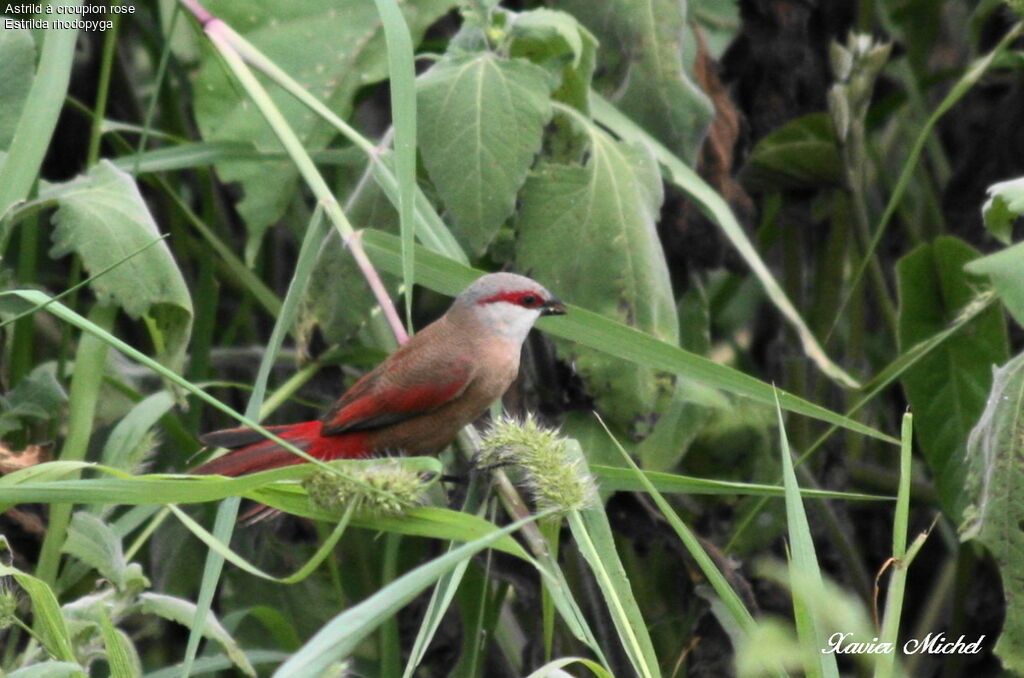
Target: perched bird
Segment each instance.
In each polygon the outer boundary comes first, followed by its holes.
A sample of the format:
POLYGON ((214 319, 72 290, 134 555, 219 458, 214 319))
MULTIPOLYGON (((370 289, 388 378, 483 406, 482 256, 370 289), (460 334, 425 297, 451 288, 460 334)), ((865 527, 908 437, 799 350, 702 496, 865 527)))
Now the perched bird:
MULTIPOLYGON (((494 273, 480 277, 456 297, 449 310, 355 383, 320 420, 266 428, 317 459, 326 460, 361 458, 385 453, 430 454, 443 450, 463 427, 481 416, 510 386, 518 372, 522 344, 536 320, 543 315, 564 315, 565 305, 542 286, 527 277, 509 273, 494 273)), ((236 428, 209 433, 199 438, 206 446, 227 448, 233 451, 196 468, 192 473, 236 476, 305 461, 252 429, 236 428)))

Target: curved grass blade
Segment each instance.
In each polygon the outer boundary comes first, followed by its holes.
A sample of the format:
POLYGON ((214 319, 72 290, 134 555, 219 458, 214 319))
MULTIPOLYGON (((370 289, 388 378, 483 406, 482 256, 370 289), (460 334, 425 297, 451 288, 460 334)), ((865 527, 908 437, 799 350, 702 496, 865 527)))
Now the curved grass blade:
POLYGON ((335 662, 349 655, 360 641, 427 587, 464 560, 489 547, 500 538, 511 534, 523 526, 551 513, 550 510, 517 521, 487 536, 470 542, 403 575, 358 604, 336 616, 316 633, 311 639, 273 674, 277 678, 293 677, 298 678, 320 675, 335 662))
POLYGON ((596 120, 610 129, 621 138, 637 142, 651 148, 659 161, 667 170, 669 180, 690 197, 712 221, 719 226, 761 283, 766 293, 776 307, 789 322, 800 338, 804 352, 829 378, 846 387, 857 388, 859 383, 828 357, 820 344, 770 272, 723 198, 686 164, 599 95, 591 92, 591 104, 596 120))
MULTIPOLYGON (((637 363, 683 376, 734 394, 746 397, 769 405, 775 402, 774 391, 769 384, 736 370, 657 339, 639 331, 570 304, 569 315, 555 319, 540 319, 539 326, 544 331, 637 363)), ((441 293, 453 295, 484 273, 422 248, 416 254, 417 283, 441 293)), ((898 439, 793 395, 779 391, 779 399, 784 409, 830 423, 897 445, 898 439)), ((400 248, 397 237, 367 228, 362 234, 367 253, 383 271, 400 273, 400 248)))

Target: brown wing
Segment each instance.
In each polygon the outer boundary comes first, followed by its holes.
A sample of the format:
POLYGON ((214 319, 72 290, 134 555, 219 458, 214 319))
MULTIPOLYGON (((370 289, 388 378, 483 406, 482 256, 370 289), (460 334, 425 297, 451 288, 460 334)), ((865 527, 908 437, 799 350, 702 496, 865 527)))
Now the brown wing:
POLYGON ((380 366, 366 375, 347 391, 323 418, 322 435, 335 435, 348 432, 378 429, 433 411, 463 393, 471 380, 471 363, 463 358, 419 362, 414 354, 401 351, 380 366))

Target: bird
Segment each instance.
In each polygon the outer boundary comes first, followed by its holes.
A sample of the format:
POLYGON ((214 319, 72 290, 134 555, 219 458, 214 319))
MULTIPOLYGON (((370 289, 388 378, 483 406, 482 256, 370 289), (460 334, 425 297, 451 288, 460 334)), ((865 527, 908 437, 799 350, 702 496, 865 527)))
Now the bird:
MULTIPOLYGON (((379 365, 355 382, 320 419, 265 428, 318 460, 355 459, 394 454, 425 455, 441 452, 463 427, 477 419, 508 390, 518 373, 522 345, 538 317, 566 314, 566 307, 558 298, 534 280, 518 274, 504 272, 484 274, 458 294, 444 315, 417 333, 379 365)), ((307 461, 251 428, 232 428, 204 434, 199 439, 206 447, 225 448, 231 451, 192 470, 192 474, 238 476, 307 461)))

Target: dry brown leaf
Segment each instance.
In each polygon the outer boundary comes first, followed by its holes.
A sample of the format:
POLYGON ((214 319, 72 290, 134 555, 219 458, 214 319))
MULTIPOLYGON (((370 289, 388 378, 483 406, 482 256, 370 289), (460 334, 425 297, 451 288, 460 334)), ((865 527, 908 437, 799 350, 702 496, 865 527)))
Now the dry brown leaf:
POLYGON ((12 451, 4 441, 0 441, 0 475, 10 473, 42 463, 49 460, 44 446, 32 444, 19 451, 12 451))

